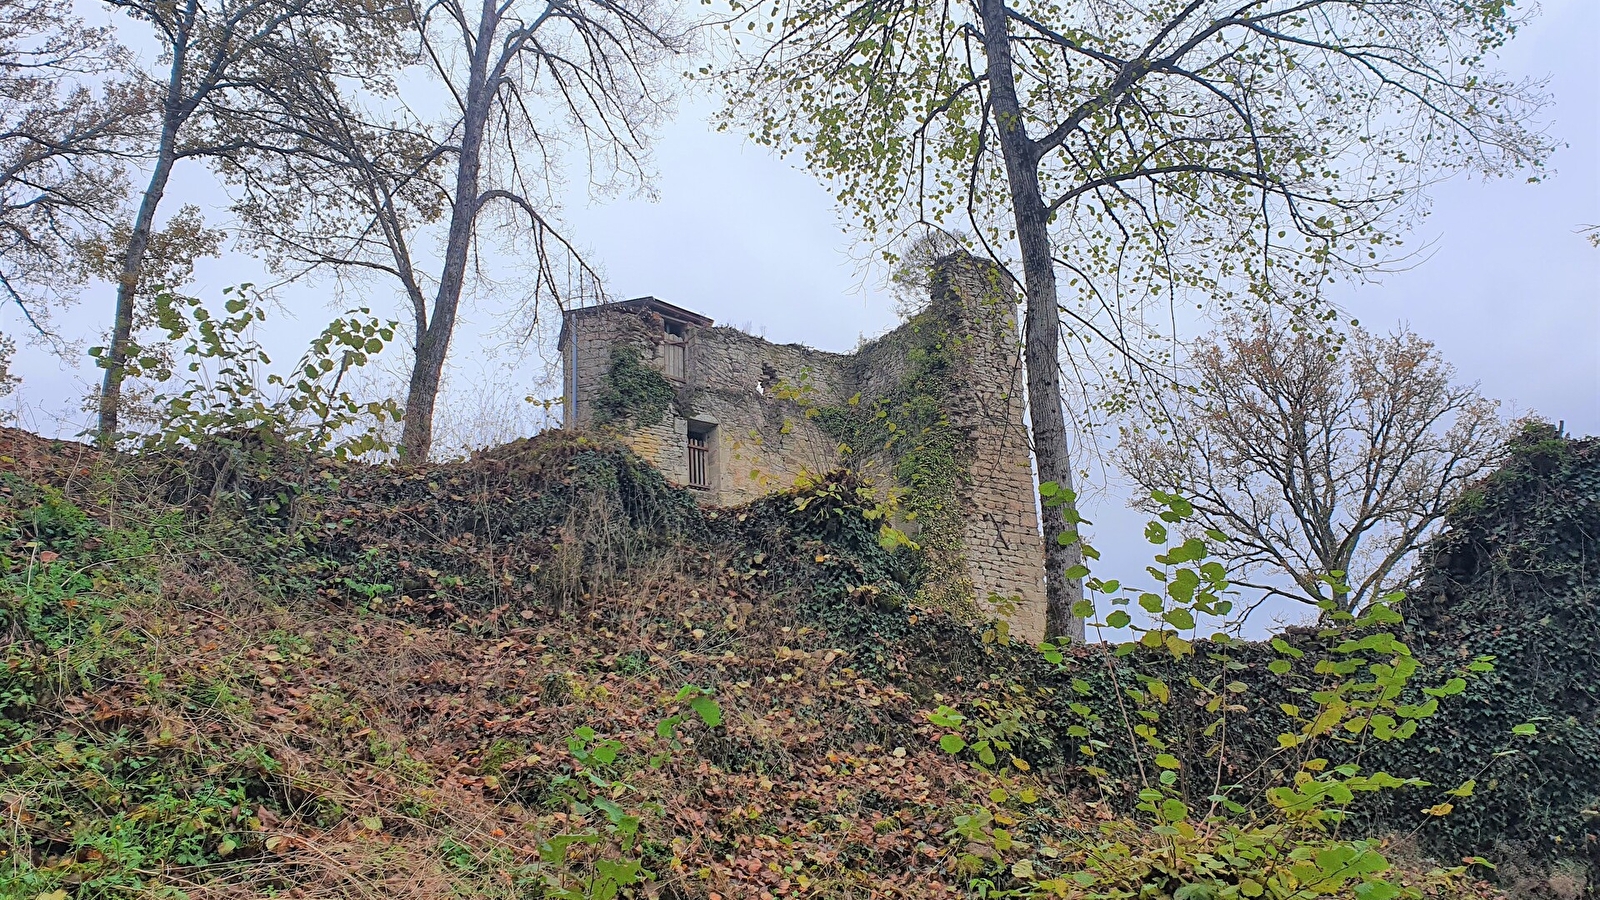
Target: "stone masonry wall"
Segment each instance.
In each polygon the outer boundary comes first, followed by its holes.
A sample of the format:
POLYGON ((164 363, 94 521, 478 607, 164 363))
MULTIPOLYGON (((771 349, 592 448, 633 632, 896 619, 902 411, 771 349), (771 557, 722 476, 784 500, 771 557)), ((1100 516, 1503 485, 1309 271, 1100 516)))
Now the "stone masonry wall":
POLYGON ((805 412, 813 405, 839 402, 845 387, 842 375, 848 357, 792 344, 777 345, 729 327, 694 328, 689 340, 687 373, 689 392, 686 415, 696 421, 717 425, 714 464, 720 476, 716 502, 735 505, 793 485, 802 472, 823 473, 839 465, 837 442, 825 434, 805 412))
POLYGON ((956 310, 961 322, 954 330, 962 337, 955 349, 962 363, 947 406, 952 423, 966 432, 972 458, 961 500, 966 515, 965 558, 977 600, 987 602, 990 597, 1017 598, 1006 616, 1014 633, 1033 643, 1043 639, 1045 628, 1044 550, 1039 530, 1029 441, 1024 421, 1023 378, 1014 294, 992 266, 966 258, 939 267, 934 282, 934 294, 956 310))
MULTIPOLYGON (((821 473, 840 465, 839 439, 819 427, 819 409, 863 406, 894 393, 912 371, 911 354, 931 336, 917 330, 935 328, 957 358, 941 408, 962 437, 967 466, 955 499, 960 517, 958 561, 978 608, 1002 615, 1020 640, 1040 641, 1044 627, 1043 545, 1038 530, 1033 477, 1023 414, 1022 377, 1014 295, 988 263, 956 256, 939 262, 930 311, 851 354, 830 353, 794 344, 778 345, 727 327, 688 327, 684 376, 662 423, 648 427, 632 422, 618 429, 621 438, 678 484, 688 483, 687 434, 714 428, 710 488, 701 492, 707 503, 731 506, 792 485, 803 472, 821 473), (994 597, 1009 599, 996 608, 988 602, 994 597)), ((596 307, 569 314, 566 330, 568 427, 593 426, 594 401, 610 367, 611 348, 619 343, 635 347, 643 360, 666 370, 662 319, 645 309, 596 307)), ((849 462, 880 480, 895 477, 890 454, 857 447, 849 462)))
MULTIPOLYGON (((659 343, 660 323, 643 314, 629 310, 608 314, 584 316, 579 327, 572 327, 567 346, 566 377, 571 384, 564 393, 568 404, 566 419, 570 427, 594 425, 594 398, 600 395, 604 379, 610 370, 612 346, 630 346, 638 350, 644 361, 659 363, 659 343)), ((670 408, 660 424, 648 425, 632 422, 620 434, 635 452, 655 465, 671 480, 682 484, 688 477, 686 422, 670 408)))

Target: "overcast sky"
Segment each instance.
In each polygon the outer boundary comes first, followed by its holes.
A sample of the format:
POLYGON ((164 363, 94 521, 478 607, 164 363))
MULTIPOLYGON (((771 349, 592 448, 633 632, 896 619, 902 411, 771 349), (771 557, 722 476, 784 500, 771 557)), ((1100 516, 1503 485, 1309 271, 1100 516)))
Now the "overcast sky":
MULTIPOLYGON (((1412 268, 1335 297, 1367 326, 1386 328, 1402 322, 1436 343, 1461 374, 1516 415, 1535 411, 1579 434, 1600 434, 1600 254, 1576 230, 1600 222, 1600 3, 1594 0, 1543 0, 1543 15, 1516 37, 1503 56, 1504 68, 1517 75, 1550 79, 1549 131, 1562 143, 1545 182, 1452 180, 1434 189, 1434 214, 1408 245, 1428 249, 1412 268)), ((829 194, 806 173, 733 135, 708 127, 709 101, 688 96, 657 142, 656 199, 626 198, 593 203, 578 195, 565 214, 573 235, 603 264, 613 297, 653 295, 773 339, 842 351, 897 324, 892 299, 882 288, 882 271, 859 265, 856 239, 840 225, 829 194)), ((513 432, 537 426, 522 397, 538 390, 538 365, 505 347, 492 309, 470 309, 452 352, 454 401, 440 407, 460 411, 483 406, 513 432)), ((73 434, 85 421, 76 404, 99 373, 90 366, 60 363, 32 347, 20 355, 22 421, 40 431, 73 434)), ((1147 553, 1136 537, 1141 518, 1123 508, 1123 493, 1113 484, 1091 510, 1110 572, 1142 568, 1147 553)), ((307 335, 321 327, 323 288, 290 295, 297 318, 274 331, 274 341, 297 354, 307 335)), ((102 286, 58 322, 89 345, 110 318, 111 292, 102 286)), ((267 281, 253 261, 235 256, 203 266, 196 290, 207 298, 242 280, 267 281)), ((202 168, 180 172, 175 200, 198 202, 225 221, 225 199, 202 168)), ((22 337, 14 310, 3 311, 0 327, 22 337)))
MULTIPOLYGON (((1555 174, 1542 183, 1454 179, 1434 188, 1434 215, 1407 243, 1411 250, 1427 249, 1410 270, 1385 276, 1381 284, 1341 289, 1335 299, 1368 326, 1387 327, 1402 322, 1436 343, 1463 375, 1520 413, 1535 410, 1583 433, 1600 433, 1600 249, 1592 248, 1575 229, 1600 222, 1600 6, 1595 0, 1544 0, 1544 14, 1514 40, 1505 55, 1505 69, 1531 78, 1549 77, 1555 104, 1549 115, 1551 132, 1563 145, 1550 164, 1555 174)), ((570 211, 576 230, 605 263, 613 291, 622 297, 649 294, 702 312, 726 324, 754 323, 771 340, 801 342, 832 350, 848 350, 862 334, 873 335, 895 324, 892 299, 882 291, 880 271, 861 278, 850 235, 840 228, 828 195, 809 175, 732 135, 707 131, 705 103, 689 103, 658 143, 659 201, 617 201, 570 211)))
MULTIPOLYGON (((1598 0, 1545 0, 1542 15, 1515 39, 1504 55, 1504 68, 1523 77, 1547 78, 1555 102, 1548 114, 1550 132, 1562 143, 1545 181, 1453 179, 1433 189, 1434 213, 1406 245, 1420 255, 1407 270, 1384 276, 1380 284, 1340 285, 1334 299, 1369 328, 1385 330, 1403 324, 1435 343, 1465 381, 1475 381, 1512 416, 1536 412, 1579 434, 1600 434, 1600 253, 1576 229, 1600 222, 1600 8, 1598 0)), ((892 299, 882 288, 882 271, 861 272, 852 236, 841 228, 828 195, 808 174, 731 135, 707 132, 703 104, 687 106, 659 142, 659 201, 623 201, 573 210, 571 219, 605 262, 615 292, 623 297, 650 294, 738 326, 750 323, 768 339, 842 351, 896 324, 892 299)), ((1103 554, 1097 575, 1141 573, 1151 553, 1140 537, 1145 517, 1126 507, 1127 489, 1112 475, 1089 496, 1093 538, 1103 554)), ((1299 608, 1275 607, 1251 631, 1303 616, 1299 608)))

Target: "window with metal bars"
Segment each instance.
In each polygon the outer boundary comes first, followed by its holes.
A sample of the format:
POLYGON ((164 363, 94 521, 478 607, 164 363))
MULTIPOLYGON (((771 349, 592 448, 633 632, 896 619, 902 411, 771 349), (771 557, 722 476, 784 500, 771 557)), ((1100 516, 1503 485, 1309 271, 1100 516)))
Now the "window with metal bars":
POLYGON ((700 489, 710 489, 711 485, 710 479, 711 469, 709 434, 705 432, 691 432, 687 438, 688 460, 688 483, 690 487, 700 489))

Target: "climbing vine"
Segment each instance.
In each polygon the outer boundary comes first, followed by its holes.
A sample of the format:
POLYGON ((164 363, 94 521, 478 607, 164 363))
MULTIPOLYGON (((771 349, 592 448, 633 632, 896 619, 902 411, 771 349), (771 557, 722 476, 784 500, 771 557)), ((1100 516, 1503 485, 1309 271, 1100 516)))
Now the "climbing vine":
MULTIPOLYGON (((1443 660, 1484 655, 1496 658, 1495 674, 1469 685, 1462 702, 1418 732, 1419 741, 1396 749, 1386 764, 1421 771, 1483 772, 1477 796, 1451 816, 1430 823, 1421 836, 1428 845, 1449 851, 1497 845, 1532 858, 1582 855, 1600 875, 1600 687, 1593 675, 1600 662, 1600 623, 1592 613, 1600 588, 1600 440, 1566 438, 1547 423, 1530 423, 1511 441, 1505 465, 1463 496, 1430 546, 1403 611, 1412 641, 1424 657, 1443 660), (1525 721, 1538 726, 1524 753, 1500 756, 1494 737, 1525 721)), ((1373 809, 1374 818, 1393 819, 1393 807, 1373 809)))
POLYGON ((615 344, 610 351, 610 366, 595 396, 595 423, 600 424, 619 424, 630 420, 640 425, 651 426, 660 424, 675 396, 673 385, 663 374, 643 360, 637 347, 615 344))
POLYGON ((958 501, 971 464, 971 450, 965 434, 951 422, 945 399, 953 394, 951 382, 959 364, 955 351, 959 343, 950 326, 954 311, 946 304, 936 303, 912 319, 904 333, 911 343, 905 354, 909 367, 897 387, 871 403, 864 403, 859 394, 840 404, 817 407, 814 418, 825 433, 839 441, 843 457, 858 464, 875 458, 883 460, 900 488, 899 504, 907 523, 915 526, 926 565, 917 603, 970 615, 973 586, 963 563, 963 522, 958 501))

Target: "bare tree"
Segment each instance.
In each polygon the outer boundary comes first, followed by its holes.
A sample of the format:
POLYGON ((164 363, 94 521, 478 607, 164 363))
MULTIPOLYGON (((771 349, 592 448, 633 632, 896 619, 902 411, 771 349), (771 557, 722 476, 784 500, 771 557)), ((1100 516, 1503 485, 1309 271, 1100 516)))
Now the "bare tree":
POLYGON ((926 228, 921 234, 907 235, 889 256, 893 266, 889 281, 897 312, 903 319, 910 319, 925 308, 932 300, 937 261, 953 253, 964 252, 971 241, 967 235, 926 228))
POLYGON ((41 335, 47 332, 48 301, 62 299, 62 289, 75 281, 74 251, 81 241, 119 219, 126 195, 124 165, 148 122, 148 98, 123 75, 123 54, 107 29, 90 28, 71 13, 71 4, 60 0, 0 0, 0 289, 41 335))
MULTIPOLYGON (((224 158, 239 151, 253 137, 230 130, 238 112, 260 102, 260 92, 275 84, 309 75, 284 64, 304 58, 281 51, 293 40, 314 40, 329 54, 348 59, 381 58, 381 49, 391 43, 392 16, 380 5, 355 0, 107 0, 111 6, 148 25, 163 49, 164 72, 150 77, 157 107, 155 132, 147 136, 149 176, 120 250, 115 279, 117 294, 109 344, 100 362, 105 369, 99 403, 98 431, 103 441, 116 434, 120 399, 135 322, 136 304, 157 225, 158 213, 176 165, 187 160, 224 158)), ((183 236, 174 234, 165 242, 177 250, 183 236)))
POLYGON ((599 278, 555 220, 563 154, 573 150, 587 163, 591 184, 645 184, 650 131, 665 109, 666 95, 657 73, 662 60, 686 46, 683 34, 657 0, 441 0, 413 9, 417 56, 446 93, 444 114, 430 118, 388 96, 352 93, 334 78, 301 81, 279 97, 252 153, 228 171, 243 191, 238 209, 254 240, 285 271, 329 268, 343 277, 372 273, 394 279, 410 308, 414 356, 407 392, 401 450, 403 459, 425 461, 432 446, 434 409, 460 304, 471 280, 486 288, 480 245, 494 216, 505 227, 511 254, 531 261, 532 279, 522 290, 535 316, 541 302, 564 303, 573 285, 592 291, 599 278))
MULTIPOLYGON (((1178 303, 1305 305, 1316 301, 1321 280, 1385 264, 1398 237, 1421 211, 1419 189, 1451 169, 1503 173, 1541 164, 1551 143, 1529 125, 1544 101, 1535 85, 1514 82, 1494 70, 1494 54, 1525 16, 1508 5, 1422 0, 960 0, 798 0, 783 5, 731 0, 743 45, 723 76, 733 85, 728 110, 759 141, 804 151, 806 163, 831 183, 839 200, 872 231, 896 235, 909 227, 965 219, 992 259, 1015 266, 1025 305, 1025 353, 1033 444, 1041 481, 1069 485, 1073 471, 1063 401, 1064 371, 1094 380, 1121 372, 1137 387, 1160 368, 1159 347, 1178 303)), ((1045 507, 1050 634, 1070 633, 1080 585, 1069 577, 1079 545, 1055 540, 1067 532, 1067 506, 1045 507)))
POLYGON ((1475 386, 1453 384, 1454 371, 1431 344, 1405 329, 1383 337, 1355 327, 1341 348, 1304 323, 1265 316, 1253 323, 1235 317, 1194 347, 1187 376, 1171 394, 1171 417, 1162 435, 1142 430, 1129 431, 1120 455, 1123 468, 1147 491, 1176 492, 1194 506, 1197 524, 1229 536, 1216 550, 1242 574, 1239 584, 1273 595, 1353 613, 1398 586, 1407 562, 1466 485, 1494 466, 1509 434, 1493 402, 1482 397, 1475 386))

